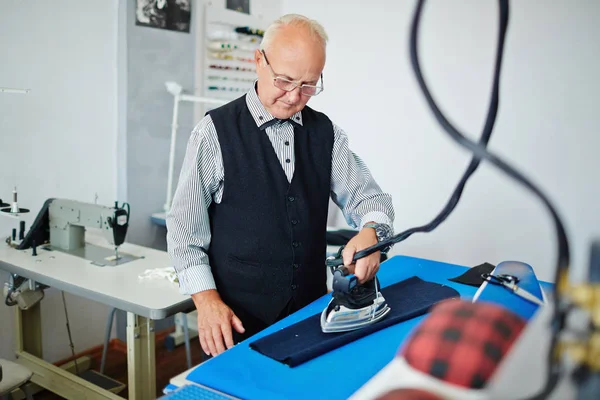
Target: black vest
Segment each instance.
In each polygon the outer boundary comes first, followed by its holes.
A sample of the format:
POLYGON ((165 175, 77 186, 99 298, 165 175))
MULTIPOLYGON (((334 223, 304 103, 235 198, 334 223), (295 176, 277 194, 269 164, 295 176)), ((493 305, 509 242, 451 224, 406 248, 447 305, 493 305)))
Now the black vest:
POLYGON ((217 289, 223 300, 233 308, 242 308, 268 324, 272 324, 291 299, 298 307, 303 307, 326 293, 326 230, 331 179, 331 157, 334 137, 332 123, 325 115, 307 107, 302 110, 303 127, 294 123, 295 166, 293 179, 290 184, 266 133, 258 128, 246 105, 246 95, 209 112, 217 131, 224 164, 224 191, 220 205, 213 202, 209 210, 211 229, 211 241, 208 254, 217 289))

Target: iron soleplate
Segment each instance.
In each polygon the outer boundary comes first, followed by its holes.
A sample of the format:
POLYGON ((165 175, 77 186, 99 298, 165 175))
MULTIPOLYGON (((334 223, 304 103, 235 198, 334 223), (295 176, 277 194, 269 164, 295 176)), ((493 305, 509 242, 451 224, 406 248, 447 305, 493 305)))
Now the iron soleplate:
POLYGON ((352 309, 342 306, 338 306, 338 310, 336 311, 333 298, 321 314, 321 328, 323 333, 332 333, 345 332, 355 330, 379 321, 385 317, 391 309, 386 303, 382 295, 380 293, 373 302, 373 304, 359 309, 352 309))

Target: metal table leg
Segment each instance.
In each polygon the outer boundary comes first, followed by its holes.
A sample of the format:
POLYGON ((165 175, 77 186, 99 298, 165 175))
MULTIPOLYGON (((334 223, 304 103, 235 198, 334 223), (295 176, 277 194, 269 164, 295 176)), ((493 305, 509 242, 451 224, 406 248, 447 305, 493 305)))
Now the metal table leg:
POLYGON ((111 308, 110 310, 106 328, 104 342, 103 350, 102 354, 100 370, 100 374, 104 374, 104 371, 106 363, 106 359, 108 351, 109 341, 110 343, 110 337, 112 329, 114 317, 117 310, 116 308, 111 308))
POLYGON ((188 319, 186 314, 183 314, 183 325, 186 355, 187 367, 188 369, 192 368, 191 355, 190 338, 188 324, 188 319))
POLYGON ((17 342, 16 351, 17 362, 33 371, 31 382, 65 398, 106 399, 120 399, 120 397, 85 380, 74 374, 43 360, 42 347, 41 307, 39 303, 26 310, 22 310, 15 306, 16 324, 15 325, 17 342))
POLYGON ((129 400, 142 399, 151 399, 156 398, 156 380, 155 357, 155 342, 154 321, 150 319, 127 312, 127 345, 129 400))

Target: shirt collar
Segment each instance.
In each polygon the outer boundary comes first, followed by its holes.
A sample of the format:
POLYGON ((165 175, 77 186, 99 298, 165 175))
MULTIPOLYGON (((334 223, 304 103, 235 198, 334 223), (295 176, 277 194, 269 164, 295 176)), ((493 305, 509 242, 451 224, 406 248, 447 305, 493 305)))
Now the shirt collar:
MULTIPOLYGON (((257 80, 256 80, 247 94, 246 99, 247 106, 254 120, 258 127, 274 119, 275 119, 265 108, 261 102, 258 96, 256 89, 257 84, 257 80)), ((299 111, 289 118, 299 125, 303 125, 303 123, 301 111, 299 111)), ((284 122, 289 124, 289 121, 284 122)))

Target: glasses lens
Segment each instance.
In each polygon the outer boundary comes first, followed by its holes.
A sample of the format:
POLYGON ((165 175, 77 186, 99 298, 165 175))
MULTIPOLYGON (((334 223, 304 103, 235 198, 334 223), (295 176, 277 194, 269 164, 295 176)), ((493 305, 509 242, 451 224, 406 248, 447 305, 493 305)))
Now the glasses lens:
POLYGON ((305 84, 302 88, 302 93, 305 95, 310 96, 314 96, 319 94, 322 90, 322 88, 321 87, 306 85, 305 84))
POLYGON ((287 91, 289 91, 293 90, 296 86, 294 83, 283 78, 276 77, 274 80, 274 83, 277 88, 287 91))

